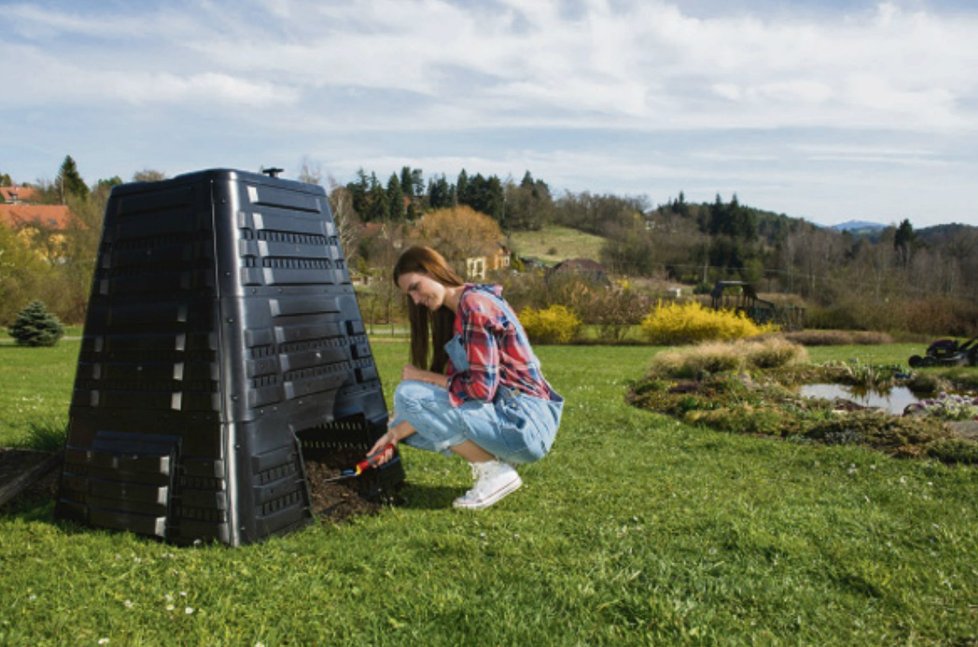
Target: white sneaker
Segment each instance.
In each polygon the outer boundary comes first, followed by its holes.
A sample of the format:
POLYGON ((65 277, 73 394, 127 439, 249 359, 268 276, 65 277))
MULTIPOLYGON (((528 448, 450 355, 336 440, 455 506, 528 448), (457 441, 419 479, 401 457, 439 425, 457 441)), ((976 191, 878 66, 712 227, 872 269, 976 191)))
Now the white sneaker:
POLYGON ((508 464, 496 460, 470 464, 476 482, 473 488, 460 497, 454 500, 453 506, 457 508, 470 509, 482 509, 487 508, 519 488, 522 484, 522 480, 514 468, 508 464))

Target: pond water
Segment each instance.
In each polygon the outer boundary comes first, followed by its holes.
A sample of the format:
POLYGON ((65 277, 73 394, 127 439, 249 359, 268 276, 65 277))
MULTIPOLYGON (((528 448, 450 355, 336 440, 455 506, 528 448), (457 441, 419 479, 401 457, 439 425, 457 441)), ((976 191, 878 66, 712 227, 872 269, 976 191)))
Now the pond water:
POLYGON ((811 398, 820 398, 829 400, 842 399, 854 402, 862 406, 878 408, 893 414, 901 415, 907 406, 920 401, 909 388, 902 386, 896 386, 885 392, 864 389, 847 385, 828 383, 801 385, 799 392, 801 396, 811 398))

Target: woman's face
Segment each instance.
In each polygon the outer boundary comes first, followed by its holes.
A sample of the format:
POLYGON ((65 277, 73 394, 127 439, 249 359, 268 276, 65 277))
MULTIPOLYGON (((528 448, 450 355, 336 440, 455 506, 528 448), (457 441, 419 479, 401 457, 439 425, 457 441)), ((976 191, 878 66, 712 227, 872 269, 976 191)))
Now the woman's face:
POLYGON ((398 279, 398 287, 417 305, 421 305, 432 311, 436 311, 445 304, 446 287, 425 273, 409 272, 400 275, 398 279))

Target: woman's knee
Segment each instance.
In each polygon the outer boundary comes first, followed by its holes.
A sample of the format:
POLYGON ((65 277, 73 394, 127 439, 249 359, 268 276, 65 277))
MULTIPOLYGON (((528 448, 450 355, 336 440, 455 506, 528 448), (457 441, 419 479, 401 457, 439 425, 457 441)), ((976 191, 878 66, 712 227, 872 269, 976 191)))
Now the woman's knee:
POLYGON ((394 405, 396 411, 416 411, 420 409, 424 400, 431 398, 431 392, 423 383, 412 381, 403 381, 396 387, 394 397, 394 405))

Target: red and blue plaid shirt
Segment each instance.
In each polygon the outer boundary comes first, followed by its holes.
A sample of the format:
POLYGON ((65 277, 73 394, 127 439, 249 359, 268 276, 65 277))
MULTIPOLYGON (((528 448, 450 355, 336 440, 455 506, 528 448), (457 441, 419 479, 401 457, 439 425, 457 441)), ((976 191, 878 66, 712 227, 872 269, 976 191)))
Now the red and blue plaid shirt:
POLYGON ((458 371, 449 359, 446 369, 450 401, 455 407, 467 400, 491 402, 500 386, 512 388, 526 394, 544 399, 550 399, 551 389, 541 373, 539 364, 519 323, 508 304, 501 298, 502 290, 499 285, 480 285, 466 284, 459 301, 454 323, 454 333, 459 336, 468 360, 468 370, 458 371))

